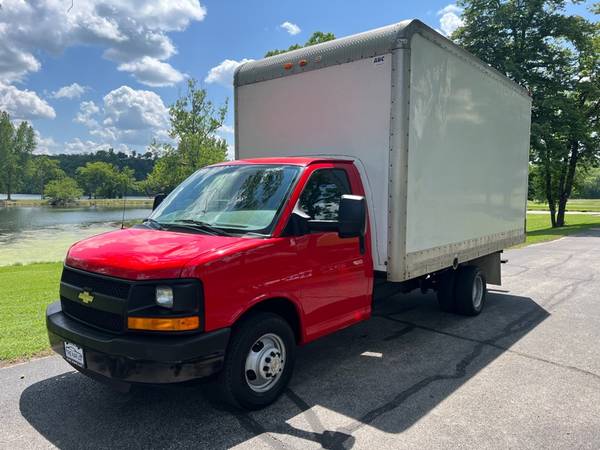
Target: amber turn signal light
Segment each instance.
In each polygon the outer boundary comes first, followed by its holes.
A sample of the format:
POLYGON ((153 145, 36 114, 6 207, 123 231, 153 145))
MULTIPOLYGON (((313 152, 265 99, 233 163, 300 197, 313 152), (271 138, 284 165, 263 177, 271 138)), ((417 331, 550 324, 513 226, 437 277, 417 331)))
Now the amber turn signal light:
POLYGON ((145 317, 128 317, 128 328, 132 330, 166 331, 186 331, 198 329, 200 324, 199 317, 197 316, 187 316, 189 317, 167 318, 145 317))

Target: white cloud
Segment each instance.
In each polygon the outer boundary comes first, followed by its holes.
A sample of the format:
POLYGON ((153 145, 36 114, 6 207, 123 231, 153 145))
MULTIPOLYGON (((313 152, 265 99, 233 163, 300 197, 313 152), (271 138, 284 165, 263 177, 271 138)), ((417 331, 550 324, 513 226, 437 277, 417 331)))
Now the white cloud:
POLYGON ((20 80, 25 73, 38 71, 40 69, 41 65, 37 59, 31 54, 20 50, 10 45, 4 38, 3 27, 1 26, 6 24, 0 24, 0 80, 4 79, 4 81, 9 82, 16 80, 20 80))
POLYGON ((137 81, 144 84, 155 87, 164 86, 169 86, 184 80, 184 75, 175 69, 168 63, 162 62, 155 58, 146 56, 142 58, 128 63, 124 63, 118 66, 119 71, 131 72, 137 81))
POLYGON ((237 67, 243 63, 253 61, 252 59, 243 59, 240 61, 226 59, 215 67, 211 68, 204 80, 207 83, 217 83, 229 87, 233 84, 233 75, 237 67))
POLYGON ((89 128, 90 134, 112 145, 123 143, 131 145, 148 145, 153 138, 162 139, 168 139, 169 113, 161 98, 156 93, 145 90, 135 90, 128 86, 122 86, 105 95, 101 107, 92 102, 82 102, 74 121, 82 124, 89 128))
POLYGON ((35 135, 36 139, 36 148, 34 151, 35 154, 43 154, 47 155, 51 154, 56 153, 58 148, 58 144, 54 140, 52 137, 44 137, 40 134, 38 130, 34 130, 35 135))
POLYGON ((217 131, 223 134, 234 134, 235 131, 233 126, 229 125, 223 124, 217 131))
MULTIPOLYGON (((0 81, 9 82, 21 79, 28 73, 39 70, 40 64, 36 57, 41 52, 59 54, 70 46, 83 45, 94 45, 105 49, 103 56, 119 64, 133 63, 147 56, 163 62, 177 51, 167 33, 184 31, 191 22, 203 20, 207 12, 198 0, 150 0, 142 2, 138 0, 98 0, 76 1, 71 9, 68 2, 57 0, 24 1, 20 0, 3 0, 0 18, 0 81)), ((140 75, 140 81, 144 82, 144 77, 140 75)))
POLYGON ((62 98, 72 99, 79 98, 89 89, 88 87, 79 85, 79 84, 75 82, 70 85, 62 87, 56 91, 52 92, 52 97, 57 99, 62 98))
POLYGON ((122 129, 128 129, 161 128, 168 125, 168 111, 161 99, 157 94, 151 91, 141 90, 135 90, 128 86, 123 86, 110 92, 103 98, 104 104, 104 111, 106 118, 103 123, 110 126, 116 126, 122 129))
POLYGON ((65 142, 61 149, 60 153, 70 154, 93 153, 100 150, 107 150, 113 146, 107 143, 100 143, 90 140, 81 140, 80 138, 76 138, 69 142, 65 142))
POLYGON ((458 15, 462 14, 462 8, 454 4, 449 4, 437 12, 438 15, 442 15, 448 13, 453 13, 458 15))
POLYGON ((290 35, 296 35, 300 33, 301 31, 300 27, 296 24, 292 23, 288 21, 284 21, 280 26, 282 28, 287 31, 290 35))
POLYGON ((94 140, 76 138, 68 142, 58 143, 51 137, 43 137, 36 129, 36 139, 37 145, 34 154, 43 155, 71 154, 94 153, 101 150, 108 151, 111 147, 117 152, 131 153, 131 149, 127 145, 116 143, 118 144, 92 141, 94 140))
POLYGON ((74 122, 80 123, 85 125, 89 128, 94 128, 98 126, 98 123, 95 117, 100 111, 99 107, 92 101, 83 101, 80 105, 80 110, 75 117, 74 122))
POLYGON ((0 110, 6 111, 11 115, 13 119, 23 119, 27 120, 39 118, 46 118, 53 119, 56 115, 55 110, 44 100, 39 97, 34 91, 26 90, 21 90, 13 86, 5 84, 0 81, 0 110))
POLYGON ((67 153, 71 154, 78 153, 95 153, 101 150, 107 151, 111 147, 116 152, 131 153, 131 149, 125 144, 109 144, 105 142, 97 142, 89 139, 83 140, 76 138, 71 141, 65 143, 60 148, 60 152, 55 151, 55 153, 67 153))
POLYGON ((449 4, 438 12, 439 19, 440 23, 440 30, 444 35, 449 36, 458 28, 463 25, 463 21, 461 17, 462 12, 461 8, 453 4, 449 4))

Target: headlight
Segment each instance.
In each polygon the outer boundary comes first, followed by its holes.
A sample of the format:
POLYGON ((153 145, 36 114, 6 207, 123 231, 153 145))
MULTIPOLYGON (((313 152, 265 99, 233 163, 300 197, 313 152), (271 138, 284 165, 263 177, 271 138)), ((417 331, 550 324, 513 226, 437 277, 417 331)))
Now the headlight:
POLYGON ((156 293, 155 300, 157 305, 167 308, 172 309, 173 307, 173 291, 171 287, 167 286, 156 286, 156 293))

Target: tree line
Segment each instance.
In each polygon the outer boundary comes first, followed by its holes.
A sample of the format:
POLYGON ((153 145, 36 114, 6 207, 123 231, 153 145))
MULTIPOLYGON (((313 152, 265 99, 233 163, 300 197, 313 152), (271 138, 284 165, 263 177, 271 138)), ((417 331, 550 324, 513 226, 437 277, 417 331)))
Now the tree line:
POLYGON ((76 199, 85 194, 90 198, 119 198, 127 194, 141 193, 144 189, 143 182, 154 167, 156 156, 148 152, 142 155, 134 152, 130 155, 110 149, 87 154, 33 155, 36 146, 35 133, 27 122, 21 122, 17 127, 13 124, 8 113, 0 112, 0 183, 0 192, 7 193, 7 199, 11 201, 13 192, 29 194, 39 194, 41 198, 48 197, 51 204, 63 204, 76 199))
POLYGON ((156 156, 147 151, 145 154, 117 152, 110 148, 106 150, 100 150, 94 153, 78 154, 38 155, 32 155, 20 183, 16 187, 20 193, 29 194, 37 194, 44 197, 48 182, 68 177, 75 179, 85 195, 90 198, 94 197, 117 198, 125 194, 139 193, 139 182, 145 179, 152 170, 155 162, 156 156))

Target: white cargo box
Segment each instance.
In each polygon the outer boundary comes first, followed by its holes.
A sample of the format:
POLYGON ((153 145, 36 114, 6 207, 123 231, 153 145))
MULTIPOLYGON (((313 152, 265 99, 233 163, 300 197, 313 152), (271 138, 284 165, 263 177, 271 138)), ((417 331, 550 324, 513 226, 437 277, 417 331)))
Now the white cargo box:
POLYGON ((531 101, 525 90, 419 21, 412 20, 242 65, 235 73, 235 110, 236 158, 320 155, 352 158, 359 168, 366 188, 370 222, 373 230, 373 258, 377 270, 386 271, 389 281, 403 281, 451 266, 455 260, 462 263, 524 241, 531 101))

